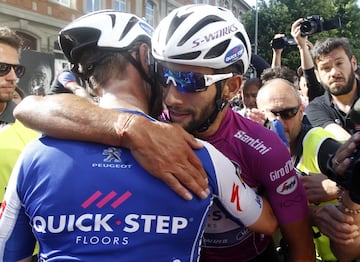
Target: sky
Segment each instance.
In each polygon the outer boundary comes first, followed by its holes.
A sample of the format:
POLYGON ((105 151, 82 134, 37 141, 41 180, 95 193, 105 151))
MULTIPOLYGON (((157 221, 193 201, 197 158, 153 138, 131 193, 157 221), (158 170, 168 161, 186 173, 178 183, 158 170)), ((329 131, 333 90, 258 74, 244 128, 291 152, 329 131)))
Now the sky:
MULTIPOLYGON (((251 7, 255 7, 256 3, 256 0, 245 0, 251 7)), ((359 7, 360 5, 360 0, 357 0, 357 3, 359 7)))

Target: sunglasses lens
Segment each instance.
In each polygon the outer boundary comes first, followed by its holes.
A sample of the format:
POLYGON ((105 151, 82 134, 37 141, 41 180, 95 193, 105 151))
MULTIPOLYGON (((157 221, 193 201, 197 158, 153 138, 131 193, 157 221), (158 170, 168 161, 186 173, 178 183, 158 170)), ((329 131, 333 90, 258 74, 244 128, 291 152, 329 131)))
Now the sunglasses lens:
POLYGON ((3 76, 9 73, 11 69, 11 65, 3 63, 0 63, 0 76, 3 76))
POLYGON ((25 67, 21 65, 13 65, 4 63, 0 63, 0 76, 4 76, 8 74, 11 70, 11 68, 13 68, 17 77, 20 78, 25 74, 25 67))
POLYGON ((298 112, 299 110, 299 106, 295 107, 289 108, 279 111, 272 111, 273 114, 277 116, 280 116, 281 118, 286 120, 289 119, 293 118, 298 112))
POLYGON ((21 65, 16 65, 18 66, 14 66, 15 72, 17 77, 20 78, 25 74, 25 67, 21 65))
POLYGON ((174 84, 179 91, 183 93, 191 93, 195 92, 204 91, 206 88, 204 79, 204 75, 200 73, 190 72, 185 72, 173 71, 167 68, 162 66, 158 66, 159 82, 160 80, 161 85, 165 87, 169 85, 170 83, 174 84))

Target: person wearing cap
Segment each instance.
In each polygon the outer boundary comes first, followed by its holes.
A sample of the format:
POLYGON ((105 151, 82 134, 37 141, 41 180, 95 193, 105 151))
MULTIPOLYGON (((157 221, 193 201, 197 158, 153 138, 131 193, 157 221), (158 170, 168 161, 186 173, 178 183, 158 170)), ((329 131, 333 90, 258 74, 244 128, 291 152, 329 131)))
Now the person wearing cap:
MULTIPOLYGON (((235 165, 207 142, 202 142, 203 148, 195 152, 202 162, 208 176, 210 193, 204 200, 194 199, 186 202, 163 183, 146 172, 127 149, 101 144, 57 139, 44 136, 28 145, 14 168, 1 208, 0 223, 0 257, 2 261, 16 261, 30 257, 36 238, 39 242, 39 260, 116 261, 198 261, 200 243, 209 209, 215 200, 235 222, 243 224, 251 229, 271 235, 277 227, 277 222, 268 203, 241 180, 241 167, 235 165)), ((76 73, 101 96, 100 106, 129 113, 125 127, 136 114, 152 122, 160 114, 162 107, 161 87, 153 81, 149 56, 152 27, 140 18, 131 14, 108 10, 88 14, 74 21, 60 31, 59 42, 64 53, 75 66, 76 73)))

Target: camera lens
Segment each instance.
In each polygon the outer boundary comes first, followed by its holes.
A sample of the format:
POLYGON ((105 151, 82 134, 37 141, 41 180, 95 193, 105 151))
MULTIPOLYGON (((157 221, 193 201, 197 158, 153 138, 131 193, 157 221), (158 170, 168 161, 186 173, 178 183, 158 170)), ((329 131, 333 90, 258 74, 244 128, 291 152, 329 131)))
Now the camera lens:
POLYGON ((312 31, 312 23, 309 21, 304 21, 301 25, 300 27, 300 31, 304 34, 306 34, 312 31))

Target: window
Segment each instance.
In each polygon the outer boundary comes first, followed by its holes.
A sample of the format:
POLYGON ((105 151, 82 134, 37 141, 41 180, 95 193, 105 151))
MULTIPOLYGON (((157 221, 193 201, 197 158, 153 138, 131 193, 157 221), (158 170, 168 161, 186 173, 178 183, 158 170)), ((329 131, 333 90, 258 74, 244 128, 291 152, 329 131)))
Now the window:
POLYGON ((22 48, 24 49, 37 50, 37 39, 32 36, 26 33, 21 32, 17 31, 15 32, 22 38, 23 42, 22 48))
POLYGON ((86 3, 86 10, 87 12, 91 12, 100 10, 100 0, 87 0, 86 3))
POLYGON ((225 1, 224 3, 224 7, 228 9, 230 8, 230 6, 229 1, 225 1))
POLYGON ((70 7, 71 1, 72 0, 51 0, 51 2, 54 2, 65 6, 70 7))
POLYGON ((149 1, 147 1, 146 4, 146 20, 150 25, 155 26, 155 6, 153 2, 149 1))
POLYGON ((221 1, 219 0, 215 0, 215 4, 216 6, 220 6, 221 1))
POLYGON ((115 10, 122 11, 124 12, 127 11, 126 4, 126 0, 114 0, 114 1, 113 5, 115 10))

